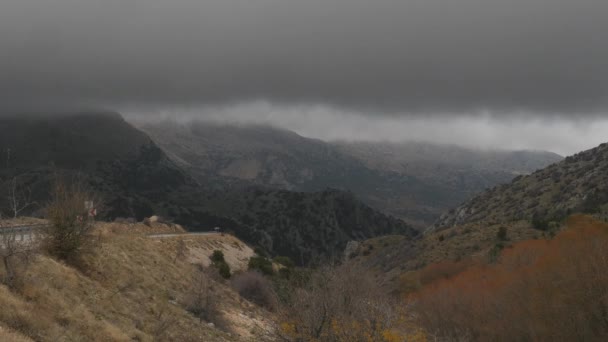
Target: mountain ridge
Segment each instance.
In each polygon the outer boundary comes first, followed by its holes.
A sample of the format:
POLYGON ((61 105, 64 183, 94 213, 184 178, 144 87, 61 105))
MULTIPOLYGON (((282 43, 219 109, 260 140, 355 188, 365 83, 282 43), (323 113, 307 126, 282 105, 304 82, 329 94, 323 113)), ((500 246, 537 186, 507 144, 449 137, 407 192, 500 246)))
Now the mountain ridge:
POLYGON ((486 188, 509 181, 519 173, 533 171, 537 168, 560 159, 558 155, 545 152, 481 152, 459 147, 448 147, 414 143, 408 144, 354 143, 325 142, 321 140, 303 137, 291 131, 262 125, 250 125, 197 121, 182 123, 171 121, 137 122, 136 125, 149 134, 167 154, 183 165, 197 179, 214 179, 217 183, 226 182, 231 186, 244 187, 252 184, 266 187, 307 192, 321 191, 328 187, 351 191, 370 206, 405 220, 419 228, 424 228, 432 223, 446 210, 457 205, 486 188), (494 156, 496 161, 491 168, 481 165, 487 155, 494 156), (390 152, 387 159, 386 150, 390 152))
POLYGON ((474 222, 507 222, 519 220, 529 220, 541 224, 547 224, 552 221, 558 222, 574 212, 603 214, 605 210, 604 206, 608 201, 608 178, 605 173, 608 169, 608 144, 605 143, 593 148, 567 157, 562 161, 537 171, 530 175, 517 177, 511 183, 501 185, 479 195, 458 207, 444 214, 434 225, 435 230, 451 226, 474 222))
MULTIPOLYGON (((143 132, 133 127, 117 113, 85 112, 59 116, 41 115, 34 117, 0 117, 0 150, 8 152, 8 165, 0 167, 0 191, 5 191, 15 177, 19 182, 19 188, 32 189, 32 200, 40 204, 35 210, 41 215, 50 194, 50 186, 57 177, 78 178, 104 197, 104 207, 99 210, 101 216, 111 220, 118 217, 132 217, 138 220, 154 215, 159 215, 195 230, 209 230, 216 226, 237 232, 239 237, 253 245, 261 247, 271 254, 282 253, 304 263, 315 257, 326 257, 339 254, 348 241, 359 238, 367 238, 387 233, 399 232, 411 236, 416 235, 404 222, 388 217, 361 203, 356 197, 338 190, 307 193, 292 193, 285 190, 223 187, 224 183, 215 182, 222 177, 195 179, 170 158, 143 132), (341 206, 356 210, 339 210, 341 206), (299 206, 310 209, 299 212, 299 206), (267 207, 260 207, 259 203, 267 203, 267 207), (299 234, 301 238, 291 239, 299 234)), ((6 199, 4 195, 0 199, 0 208, 6 208, 6 199)))

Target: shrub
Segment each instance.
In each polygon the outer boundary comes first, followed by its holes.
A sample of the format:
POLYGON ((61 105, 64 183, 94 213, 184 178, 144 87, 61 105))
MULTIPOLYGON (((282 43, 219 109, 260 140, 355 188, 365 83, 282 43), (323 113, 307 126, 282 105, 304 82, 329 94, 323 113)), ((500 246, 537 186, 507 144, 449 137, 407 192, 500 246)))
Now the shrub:
POLYGON ((213 263, 225 263, 224 255, 222 251, 218 250, 214 250, 214 251, 211 257, 210 258, 213 263))
POLYGON ((274 258, 274 260, 275 262, 284 266, 288 268, 291 268, 295 266, 294 262, 288 257, 286 256, 278 256, 274 258))
POLYGON ((231 276, 231 270, 229 266, 226 262, 223 262, 219 264, 218 269, 220 275, 225 279, 229 279, 231 276))
POLYGON ((254 253, 259 256, 262 257, 267 257, 267 252, 266 254, 265 250, 258 246, 254 248, 254 253))
POLYGON ((497 239, 501 241, 505 241, 508 239, 507 234, 507 228, 503 226, 500 226, 497 232, 497 239))
POLYGON ((269 276, 274 274, 274 272, 272 264, 269 260, 263 257, 259 256, 255 256, 250 258, 248 265, 248 269, 252 271, 259 271, 263 274, 265 275, 269 275, 269 276))
POLYGON ((273 290, 271 282, 261 274, 255 271, 248 271, 239 274, 234 277, 231 282, 233 288, 244 298, 271 311, 277 310, 277 298, 273 290))
POLYGON ((608 339, 608 326, 604 315, 608 310, 606 291, 608 284, 608 248, 608 225, 579 215, 568 220, 568 229, 559 233, 551 240, 534 240, 519 242, 511 248, 502 251, 501 262, 492 265, 480 264, 469 268, 457 275, 426 286, 411 299, 418 323, 438 340, 454 341, 459 340, 482 341, 604 341, 608 339))
POLYGON ((2 259, 2 265, 4 268, 4 274, 2 280, 9 288, 20 290, 24 284, 25 273, 30 262, 37 252, 37 249, 34 241, 25 242, 20 239, 17 239, 18 232, 11 231, 0 233, 0 259, 2 259))
POLYGON ((201 321, 212 321, 217 314, 217 303, 214 296, 212 283, 202 269, 196 272, 187 295, 185 304, 188 311, 197 317, 201 321))
POLYGON ((219 274, 225 279, 229 279, 231 276, 231 271, 229 266, 225 261, 223 252, 219 250, 214 250, 214 251, 210 258, 213 264, 218 270, 219 274))
POLYGON ((67 183, 58 179, 53 186, 52 199, 46 209, 48 218, 51 224, 48 236, 47 247, 51 255, 67 261, 73 261, 78 258, 84 247, 90 246, 91 239, 89 234, 93 227, 93 221, 89 218, 85 202, 93 200, 93 196, 84 187, 81 183, 77 182, 67 183))
POLYGON ((535 215, 532 219, 531 222, 532 225, 535 229, 545 231, 549 228, 549 221, 540 217, 540 216, 535 215))
POLYGON ((407 339, 399 333, 404 326, 399 327, 407 318, 398 313, 395 299, 390 298, 370 271, 351 265, 326 266, 316 270, 307 281, 296 287, 289 299, 283 306, 279 313, 280 324, 279 333, 284 340, 291 341, 403 341, 407 339))

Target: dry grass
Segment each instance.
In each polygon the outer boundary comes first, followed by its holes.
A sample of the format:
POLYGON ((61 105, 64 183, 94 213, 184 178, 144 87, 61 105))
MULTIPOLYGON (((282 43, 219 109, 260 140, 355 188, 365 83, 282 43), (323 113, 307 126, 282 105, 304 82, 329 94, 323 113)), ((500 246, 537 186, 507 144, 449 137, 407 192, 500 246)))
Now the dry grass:
POLYGON ((42 219, 26 217, 17 217, 19 218, 11 219, 1 219, 0 222, 0 228, 5 227, 15 226, 26 225, 45 224, 49 221, 42 219))
MULTIPOLYGON (((38 341, 219 341, 264 340, 270 333, 272 324, 265 318, 266 312, 241 299, 225 284, 213 281, 214 293, 218 298, 220 315, 214 323, 233 333, 228 333, 202 322, 186 310, 185 300, 191 288, 193 275, 198 266, 192 264, 192 257, 176 258, 176 239, 159 240, 151 239, 141 233, 147 229, 136 225, 135 229, 121 224, 98 224, 94 233, 96 248, 82 258, 86 274, 46 256, 39 256, 32 263, 27 271, 25 284, 19 293, 12 292, 4 286, 0 286, 0 325, 38 341), (253 321, 262 321, 262 335, 250 327, 253 321), (233 321, 230 317, 252 316, 251 320, 245 322, 233 321)), ((168 227, 163 231, 158 224, 154 232, 173 232, 175 228, 168 227)), ((196 247, 197 241, 187 241, 189 248, 196 247)))
POLYGON ((385 281, 389 291, 402 290, 404 280, 417 270, 427 265, 445 261, 457 261, 469 258, 476 259, 488 259, 493 248, 498 244, 508 247, 515 242, 546 237, 548 233, 533 229, 528 221, 518 221, 505 224, 491 224, 475 223, 458 226, 427 234, 420 239, 413 241, 403 236, 385 236, 364 241, 358 249, 357 255, 351 262, 362 264, 378 273, 385 281), (505 227, 507 231, 507 240, 501 240, 496 236, 500 227, 505 227))
POLYGON ((9 342, 32 342, 33 340, 23 335, 6 328, 0 325, 0 341, 9 342))

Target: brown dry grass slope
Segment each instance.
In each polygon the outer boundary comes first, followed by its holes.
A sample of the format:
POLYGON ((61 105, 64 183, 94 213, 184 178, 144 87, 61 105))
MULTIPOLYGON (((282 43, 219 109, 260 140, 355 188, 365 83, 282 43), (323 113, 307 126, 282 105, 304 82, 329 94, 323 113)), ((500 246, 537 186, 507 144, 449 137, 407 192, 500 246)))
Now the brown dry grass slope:
MULTIPOLYGON (((0 340, 26 341, 30 338, 38 341, 257 341, 269 339, 272 333, 270 314, 242 299, 218 278, 209 276, 211 292, 217 307, 211 322, 202 321, 186 310, 188 297, 194 285, 194 278, 200 268, 195 264, 205 263, 206 254, 199 252, 211 246, 224 249, 227 253, 238 254, 248 247, 234 238, 217 236, 183 237, 186 241, 185 253, 179 237, 168 239, 153 239, 146 236, 147 232, 174 232, 178 229, 155 223, 152 228, 142 225, 107 224, 97 224, 95 232, 95 246, 83 258, 81 270, 65 265, 45 255, 36 256, 26 271, 24 286, 17 290, 12 290, 0 284, 0 340)), ((237 269, 237 258, 226 258, 237 269)))

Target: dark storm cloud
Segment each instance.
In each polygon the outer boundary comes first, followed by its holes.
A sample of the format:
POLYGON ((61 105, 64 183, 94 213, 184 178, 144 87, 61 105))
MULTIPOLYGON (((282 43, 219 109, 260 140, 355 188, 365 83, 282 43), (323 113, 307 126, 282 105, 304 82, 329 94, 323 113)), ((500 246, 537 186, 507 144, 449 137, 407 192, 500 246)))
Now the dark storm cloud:
POLYGON ((104 103, 193 104, 225 104, 261 100, 282 104, 320 103, 371 112, 464 112, 483 109, 494 112, 595 113, 603 111, 608 103, 608 1, 602 0, 174 0, 1 0, 0 5, 0 89, 6 102, 49 101, 97 101, 104 103))

